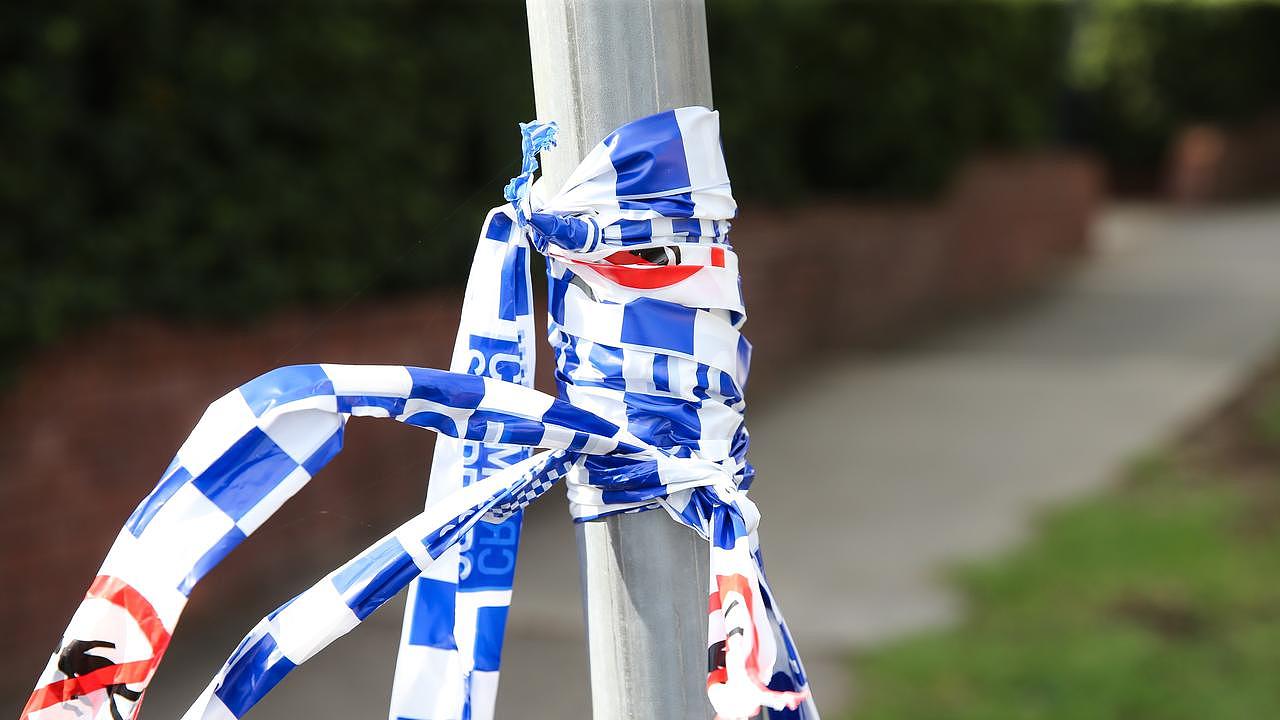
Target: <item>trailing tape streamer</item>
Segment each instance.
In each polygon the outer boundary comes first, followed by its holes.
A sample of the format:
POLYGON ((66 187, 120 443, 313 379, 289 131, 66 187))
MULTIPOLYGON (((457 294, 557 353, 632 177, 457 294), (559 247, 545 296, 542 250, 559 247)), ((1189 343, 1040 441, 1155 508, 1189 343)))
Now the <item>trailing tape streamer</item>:
POLYGON ((425 510, 256 624, 183 718, 239 719, 292 669, 353 628, 407 585, 410 591, 389 716, 417 720, 492 719, 503 630, 510 600, 521 509, 563 477, 575 521, 660 508, 708 540, 710 551, 707 695, 720 718, 818 718, 796 649, 765 577, 756 528, 760 516, 746 494, 753 476, 743 415, 751 347, 738 331, 745 319, 735 254, 726 237, 736 209, 721 151, 717 113, 693 106, 641 118, 614 131, 587 155, 557 195, 533 180, 537 153, 555 145, 554 123, 522 124, 523 167, 506 189, 508 204, 491 211, 483 227, 469 279, 450 372, 402 366, 304 365, 275 369, 212 403, 157 485, 129 518, 23 711, 24 720, 133 718, 193 586, 341 449, 344 426, 352 416, 384 417, 439 433, 425 510), (550 342, 555 352, 558 399, 531 389, 534 365, 530 248, 547 256, 550 342))

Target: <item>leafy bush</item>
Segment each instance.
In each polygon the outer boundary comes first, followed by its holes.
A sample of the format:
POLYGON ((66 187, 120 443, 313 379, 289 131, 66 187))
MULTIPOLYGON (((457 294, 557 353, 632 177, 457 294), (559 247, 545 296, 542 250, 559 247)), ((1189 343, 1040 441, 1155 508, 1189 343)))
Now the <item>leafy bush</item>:
POLYGON ((921 195, 937 191, 959 161, 980 147, 1023 148, 1051 142, 1056 134, 1055 106, 1066 72, 1066 14, 1058 3, 958 2, 872 2, 743 0, 719 3, 712 1, 708 12, 716 102, 724 111, 725 140, 736 188, 750 195, 795 196, 811 193, 856 192, 862 194, 921 195))
POLYGON ((143 312, 222 318, 245 317, 282 303, 343 299, 363 289, 381 292, 453 282, 465 269, 480 214, 500 197, 501 186, 519 167, 517 122, 531 115, 532 95, 524 14, 465 4, 253 2, 200 3, 176 0, 81 0, 67 5, 20 3, 0 6, 0 138, 0 285, 8 297, 0 304, 0 335, 6 355, 59 335, 69 327, 108 314, 143 312))
POLYGON ((1280 4, 1218 0, 1183 2, 1099 0, 1081 18, 1070 81, 1081 102, 1078 107, 1078 138, 1106 158, 1121 189, 1150 187, 1152 176, 1164 162, 1172 135, 1188 124, 1205 121, 1230 125, 1248 122, 1265 113, 1280 110, 1280 86, 1275 77, 1280 58, 1280 4))

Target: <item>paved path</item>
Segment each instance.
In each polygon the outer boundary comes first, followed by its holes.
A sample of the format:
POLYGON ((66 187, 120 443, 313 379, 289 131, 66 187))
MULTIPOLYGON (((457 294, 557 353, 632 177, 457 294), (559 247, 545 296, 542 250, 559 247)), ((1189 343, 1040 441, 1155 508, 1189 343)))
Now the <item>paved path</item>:
MULTIPOLYGON (((850 650, 956 617, 958 601, 937 577, 947 563, 1004 548, 1025 533, 1028 521, 1044 504, 1099 488, 1128 460, 1225 394, 1280 339, 1280 206, 1181 215, 1132 208, 1111 211, 1100 224, 1098 256, 1055 288, 1001 316, 972 322, 919 346, 887 355, 835 360, 798 380, 791 395, 752 413, 753 458, 761 473, 754 495, 764 514, 763 535, 772 578, 815 677, 816 692, 829 717, 850 697, 844 657, 850 650)), ((564 507, 550 500, 536 507, 528 524, 512 614, 498 718, 589 718, 575 548, 564 507)), ((400 602, 289 677, 250 717, 257 718, 384 718, 398 633, 400 602)), ((177 717, 220 663, 234 638, 222 638, 210 655, 177 643, 148 700, 148 717, 177 717)))

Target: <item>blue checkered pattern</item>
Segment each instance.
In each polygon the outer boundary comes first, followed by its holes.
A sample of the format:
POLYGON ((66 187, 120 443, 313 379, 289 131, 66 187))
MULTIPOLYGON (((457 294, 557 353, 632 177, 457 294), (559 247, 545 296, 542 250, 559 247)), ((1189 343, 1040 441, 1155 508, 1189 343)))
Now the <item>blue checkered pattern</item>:
MULTIPOLYGON (((431 720, 442 717, 466 717, 494 704, 506 616, 511 597, 521 523, 520 512, 499 513, 503 521, 480 524, 410 586, 392 696, 390 717, 411 720, 431 720)), ((499 272, 472 272, 450 369, 530 386, 534 373, 534 350, 529 346, 534 332, 531 289, 527 272, 529 247, 517 237, 515 218, 498 209, 488 216, 478 242, 476 262, 481 267, 500 268, 499 272)), ((427 507, 530 456, 530 449, 495 443, 481 443, 440 438, 436 445, 428 488, 427 507)), ((525 502, 547 489, 563 472, 552 471, 527 485, 516 502, 525 502)), ((578 449, 585 436, 570 443, 570 449, 578 449)))
MULTIPOLYGON (((450 616, 461 596, 453 584, 420 578, 465 535, 470 534, 494 508, 506 502, 513 509, 537 494, 530 485, 560 473, 575 460, 566 452, 551 452, 530 458, 428 509, 263 619, 247 635, 185 718, 209 720, 233 720, 241 717, 295 667, 303 663, 330 642, 349 631, 419 577, 417 600, 437 622, 419 622, 412 625, 412 638, 419 646, 430 647, 458 643, 450 616)), ((507 609, 502 605, 494 607, 479 606, 475 614, 474 652, 476 672, 496 672, 500 649, 490 639, 501 636, 507 609)))
MULTIPOLYGON (((709 245, 731 257, 726 235, 735 209, 713 127, 714 114, 690 107, 633 121, 604 139, 572 176, 579 183, 554 196, 547 207, 534 208, 528 192, 509 194, 533 245, 548 256, 549 338, 555 352, 560 396, 624 426, 640 439, 678 458, 714 463, 730 478, 731 487, 696 482, 690 489, 678 472, 638 471, 645 463, 593 456, 572 469, 568 482, 572 513, 580 522, 618 513, 665 507, 675 518, 713 540, 712 564, 754 577, 764 604, 753 618, 766 649, 756 650, 763 666, 776 670, 766 680, 773 694, 747 700, 733 690, 749 710, 757 699, 774 717, 817 718, 817 709, 807 695, 807 682, 796 649, 764 577, 763 563, 745 551, 756 544, 753 507, 743 494, 755 475, 746 458, 749 440, 743 417, 751 348, 739 330, 746 317, 737 285, 686 283, 690 291, 619 288, 590 267, 620 250, 667 245, 680 245, 690 257, 689 246, 709 245)), ((723 624, 712 619, 712 644, 725 641, 723 624)), ((724 698, 713 697, 721 716, 733 715, 718 704, 724 698)))
MULTIPOLYGON (((140 504, 125 525, 132 551, 154 554, 151 575, 160 575, 184 595, 231 550, 257 528, 339 451, 348 416, 387 417, 486 448, 485 438, 541 447, 639 450, 616 425, 533 390, 473 376, 423 368, 304 365, 278 369, 253 380, 212 404, 152 493, 140 504), (181 520, 199 516, 198 525, 181 520)), ((536 487, 544 491, 553 480, 543 479, 536 487)))
MULTIPOLYGON (((763 707, 775 718, 817 719, 798 655, 764 575, 755 530, 758 514, 744 493, 752 478, 743 412, 751 345, 738 332, 745 318, 728 228, 736 209, 719 147, 717 115, 703 108, 683 108, 631 122, 599 143, 559 194, 531 192, 537 153, 554 145, 554 125, 524 124, 524 167, 505 192, 511 203, 490 213, 477 246, 450 372, 402 366, 301 365, 268 372, 212 404, 154 490, 131 515, 100 573, 122 580, 147 599, 165 628, 172 629, 193 586, 339 451, 346 421, 360 416, 389 418, 440 433, 424 511, 255 625, 184 718, 239 719, 290 671, 357 625, 403 588, 411 586, 389 717, 411 720, 491 720, 522 508, 564 478, 575 520, 660 508, 709 539, 713 597, 745 592, 747 602, 714 603, 709 617, 711 657, 722 657, 707 691, 720 717, 745 719, 763 707), (558 399, 533 390, 530 247, 547 255, 550 342, 555 352, 558 399), (666 276, 621 249, 683 247, 666 276)), ((137 704, 105 687, 25 715, 23 719, 132 717, 137 704)), ((73 619, 64 644, 89 626, 124 653, 147 657, 107 608, 87 602, 73 619)), ((42 689, 64 681, 55 654, 41 679, 42 689)))

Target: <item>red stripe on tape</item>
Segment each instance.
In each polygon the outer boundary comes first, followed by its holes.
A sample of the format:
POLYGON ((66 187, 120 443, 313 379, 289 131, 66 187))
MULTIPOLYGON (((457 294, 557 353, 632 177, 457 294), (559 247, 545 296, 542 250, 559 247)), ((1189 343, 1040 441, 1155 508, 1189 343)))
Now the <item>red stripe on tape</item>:
POLYGON ((96 577, 86 595, 86 599, 102 599, 125 610, 133 619, 146 638, 152 650, 151 658, 112 665, 84 674, 53 682, 38 688, 32 694, 22 712, 19 720, 25 720, 33 713, 63 702, 115 685, 143 683, 149 679, 170 641, 172 635, 164 626, 153 606, 142 594, 119 578, 104 575, 96 577))

